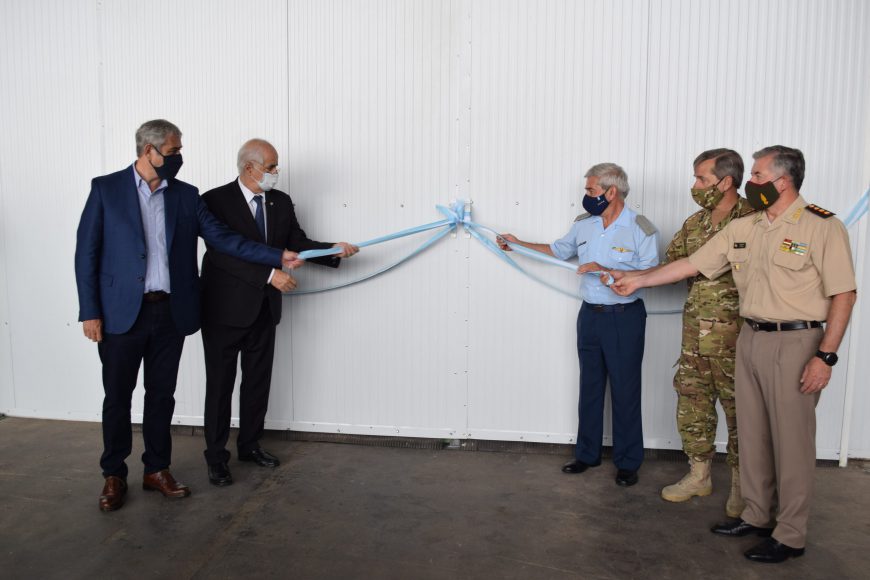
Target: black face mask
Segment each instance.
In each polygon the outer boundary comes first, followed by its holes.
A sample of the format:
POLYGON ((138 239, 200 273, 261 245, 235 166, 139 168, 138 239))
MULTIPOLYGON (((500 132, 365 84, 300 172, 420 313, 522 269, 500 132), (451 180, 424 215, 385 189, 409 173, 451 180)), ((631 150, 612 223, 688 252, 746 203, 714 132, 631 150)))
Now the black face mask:
POLYGON ((181 152, 169 155, 163 155, 157 147, 153 147, 154 151, 163 158, 164 161, 162 165, 158 167, 151 164, 157 175, 161 179, 169 180, 175 177, 179 171, 183 163, 181 152))
POLYGON ((775 203, 781 195, 773 184, 784 176, 782 176, 772 181, 768 181, 761 184, 757 184, 750 181, 745 184, 745 189, 747 200, 752 207, 758 211, 766 209, 775 203))

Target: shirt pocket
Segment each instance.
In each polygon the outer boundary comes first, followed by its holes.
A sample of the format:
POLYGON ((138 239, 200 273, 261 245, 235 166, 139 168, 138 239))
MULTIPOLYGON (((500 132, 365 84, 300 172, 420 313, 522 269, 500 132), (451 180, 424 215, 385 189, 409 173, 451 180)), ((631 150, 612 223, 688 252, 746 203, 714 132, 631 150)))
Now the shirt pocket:
POLYGON ((615 263, 629 263, 634 261, 637 253, 632 249, 619 246, 615 246, 610 248, 609 256, 610 260, 615 263))
POLYGON ((803 255, 781 251, 777 251, 774 256, 773 260, 774 264, 788 271, 798 272, 806 267, 809 256, 808 253, 804 253, 803 255))

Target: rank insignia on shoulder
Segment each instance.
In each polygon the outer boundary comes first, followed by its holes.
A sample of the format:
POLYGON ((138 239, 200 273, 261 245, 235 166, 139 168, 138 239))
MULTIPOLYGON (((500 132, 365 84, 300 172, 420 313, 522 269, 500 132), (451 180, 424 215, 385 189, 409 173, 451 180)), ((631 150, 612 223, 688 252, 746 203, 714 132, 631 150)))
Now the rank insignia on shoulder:
POLYGON ((735 249, 742 249, 746 248, 746 242, 734 242, 733 247, 735 249))
POLYGON ((656 233, 657 229, 652 223, 649 219, 642 215, 638 214, 635 219, 636 223, 641 230, 646 236, 650 236, 656 233))
POLYGON ((820 207, 814 204, 810 204, 806 206, 807 211, 826 219, 831 217, 836 214, 828 210, 820 207))
POLYGON ((592 215, 588 213, 584 213, 577 216, 574 221, 575 223, 593 216, 590 216, 592 215))

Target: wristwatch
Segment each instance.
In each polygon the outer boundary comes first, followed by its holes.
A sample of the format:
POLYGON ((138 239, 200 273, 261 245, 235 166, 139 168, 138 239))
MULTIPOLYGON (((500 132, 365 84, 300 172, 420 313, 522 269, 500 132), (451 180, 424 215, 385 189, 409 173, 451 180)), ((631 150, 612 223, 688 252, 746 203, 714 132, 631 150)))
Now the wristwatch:
POLYGON ((832 368, 838 361, 838 355, 834 352, 825 352, 818 350, 815 356, 819 358, 826 364, 832 368))

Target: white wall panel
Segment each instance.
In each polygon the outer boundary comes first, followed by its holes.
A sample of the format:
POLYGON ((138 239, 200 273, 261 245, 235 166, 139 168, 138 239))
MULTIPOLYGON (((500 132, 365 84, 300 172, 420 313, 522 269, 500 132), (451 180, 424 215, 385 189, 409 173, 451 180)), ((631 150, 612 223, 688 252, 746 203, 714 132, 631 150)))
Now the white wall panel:
POLYGON ((73 256, 77 223, 92 177, 99 174, 101 144, 96 10, 93 1, 59 2, 45 1, 3 3, 0 24, 0 81, 3 105, 0 109, 0 144, 3 245, 4 283, 8 310, 3 318, 4 332, 9 331, 11 361, 0 355, 4 378, 14 371, 13 413, 19 414, 49 414, 60 418, 99 419, 102 394, 96 348, 84 338, 77 320, 78 308, 73 272, 73 256))
MULTIPOLYGON (((645 92, 646 28, 646 2, 474 2, 472 16, 471 187, 475 220, 534 242, 551 242, 566 233, 578 212, 586 169, 597 162, 614 161, 624 166, 634 187, 629 200, 638 207, 645 197, 638 178, 643 164, 643 97, 645 92)), ((469 429, 474 437, 562 442, 575 441, 577 422, 578 375, 575 331, 578 302, 522 277, 475 243, 472 250, 469 417, 469 429)), ((569 272, 537 266, 517 258, 532 271, 575 294, 578 278, 569 272)))
MULTIPOLYGON (((290 135, 289 157, 290 191, 307 234, 316 239, 358 241, 442 218, 434 206, 450 202, 455 166, 449 149, 454 131, 451 118, 458 104, 452 101, 451 12, 456 6, 448 2, 291 2, 289 15, 290 135)), ((269 418, 291 419, 293 428, 322 431, 414 435, 456 436, 465 426, 465 356, 455 320, 464 318, 466 277, 463 240, 447 238, 420 258, 384 276, 348 289, 319 295, 285 298, 286 319, 279 328, 279 350, 283 356, 276 369, 277 385, 292 383, 292 397, 273 398, 269 418)), ((405 254, 431 234, 366 249, 335 272, 310 264, 298 273, 304 287, 319 287, 359 277, 405 254)))
MULTIPOLYGON (((870 253, 868 249, 870 230, 870 218, 866 217, 850 229, 850 237, 859 245, 856 257, 858 281, 858 301, 850 328, 851 340, 849 344, 853 356, 849 356, 849 366, 848 370, 852 371, 852 395, 842 411, 844 417, 848 417, 844 434, 848 448, 846 457, 855 457, 866 458, 870 457, 870 423, 867 419, 867 411, 870 407, 870 357, 866 356, 866 345, 870 339, 870 304, 867 300, 867 288, 870 288, 870 253)), ((863 166, 863 182, 870 188, 870 155, 865 154, 863 166)), ((865 114, 865 150, 870 152, 870 114, 865 114)), ((868 58, 867 53, 870 47, 863 46, 864 58, 868 58)))
MULTIPOLYGON (((867 299, 867 288, 870 288, 870 253, 864 245, 863 253, 863 275, 858 281, 858 318, 853 318, 850 332, 853 338, 857 335, 858 344, 852 349, 857 356, 849 359, 848 364, 856 367, 854 371, 853 396, 851 403, 840 412, 850 414, 851 424, 848 434, 848 457, 870 458, 870 421, 868 421, 868 409, 870 409, 870 357, 867 356, 866 345, 870 337, 870 303, 867 299)), ((865 244, 870 230, 865 222, 864 227, 864 236, 865 244)), ((858 237, 857 226, 852 232, 854 237, 858 237)), ((870 178, 870 167, 868 167, 866 175, 870 178)), ((834 414, 837 409, 831 409, 829 413, 834 414)))
MULTIPOLYGON (((864 34, 870 26, 870 5, 860 0, 773 0, 577 2, 553 0, 366 0, 170 1, 35 0, 0 4, 0 82, 4 86, 0 120, 0 411, 21 415, 99 419, 101 398, 100 371, 95 348, 81 336, 72 268, 75 230, 91 177, 123 168, 134 160, 133 132, 147 118, 168 117, 184 131, 185 178, 204 191, 233 179, 238 145, 252 136, 267 138, 278 147, 282 169, 279 188, 291 193, 303 228, 315 239, 356 241, 441 218, 433 206, 472 198, 474 220, 528 239, 549 242, 564 233, 579 210, 584 171, 595 162, 614 161, 626 167, 632 188, 628 203, 660 227, 663 247, 693 207, 689 194, 692 158, 703 149, 732 146, 751 164, 752 151, 779 142, 803 149, 808 165, 804 196, 844 215, 870 178, 870 52, 864 34)), ((571 442, 576 431, 577 371, 574 327, 578 303, 517 274, 462 233, 449 238, 394 272, 345 290, 285 298, 284 320, 280 326, 268 426, 321 431, 571 442)), ((651 316, 648 321, 643 403, 646 445, 678 449, 671 381, 679 344, 680 316, 651 316)), ((852 407, 851 450, 870 457, 870 430, 865 426, 867 360, 844 357, 819 405, 819 454, 831 458, 838 454, 847 368, 852 364, 858 378, 852 407)), ((297 272, 302 288, 313 288, 353 279, 409 252, 424 235, 363 250, 336 271, 310 265, 297 272)), ((196 335, 186 342, 177 395, 176 422, 201 423, 204 382, 201 342, 196 335)), ((680 285, 648 292, 646 304, 651 311, 679 308, 686 293, 680 285)), ((577 292, 575 275, 518 259, 532 272, 571 292, 577 292)), ((852 329, 868 326, 870 309, 864 306, 852 329)), ((868 260, 854 230, 855 258, 868 260)))
POLYGON ((0 165, 0 283, 0 323, 0 411, 16 408, 14 386, 13 360, 11 347, 10 316, 7 276, 5 241, 5 218, 8 214, 4 203, 2 165, 0 165))

